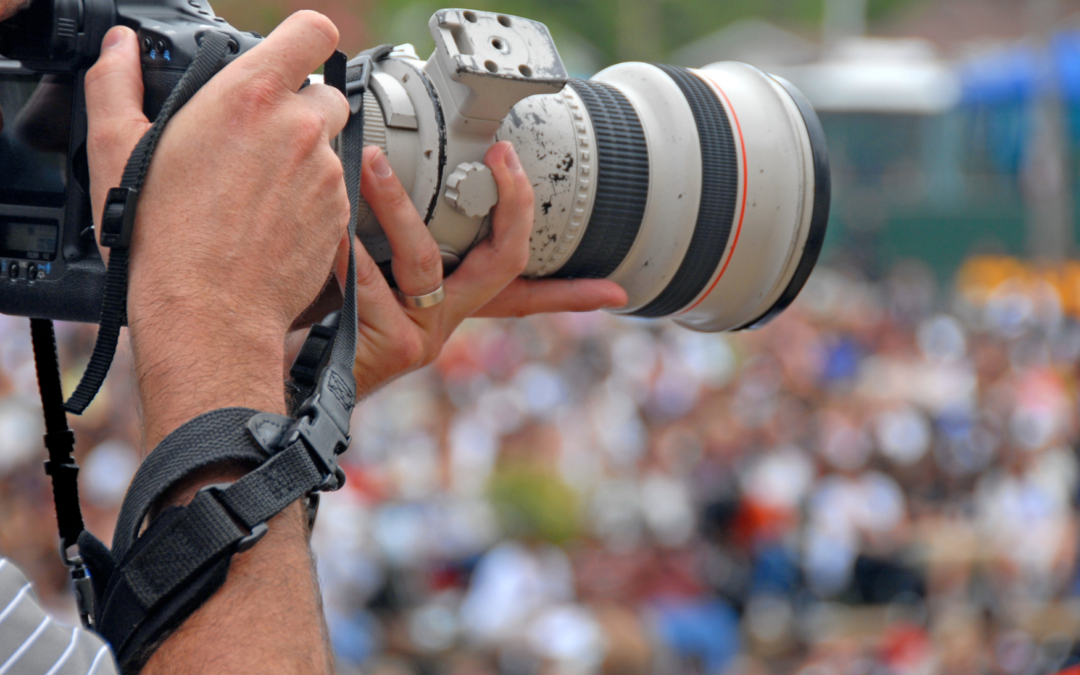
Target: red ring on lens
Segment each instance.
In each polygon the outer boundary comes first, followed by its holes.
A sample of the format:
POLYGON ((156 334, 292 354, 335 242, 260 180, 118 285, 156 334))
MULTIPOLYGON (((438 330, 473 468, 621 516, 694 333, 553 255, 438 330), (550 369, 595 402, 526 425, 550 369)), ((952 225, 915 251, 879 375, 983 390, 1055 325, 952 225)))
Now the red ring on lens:
POLYGON ((738 224, 732 242, 731 251, 720 272, 716 279, 701 298, 692 305, 675 316, 680 316, 691 311, 704 302, 717 286, 724 275, 735 253, 740 237, 746 210, 748 187, 747 156, 741 126, 736 112, 728 97, 721 87, 710 78, 707 78, 709 83, 713 84, 723 97, 731 113, 738 134, 740 150, 742 158, 743 190, 741 209, 738 224))

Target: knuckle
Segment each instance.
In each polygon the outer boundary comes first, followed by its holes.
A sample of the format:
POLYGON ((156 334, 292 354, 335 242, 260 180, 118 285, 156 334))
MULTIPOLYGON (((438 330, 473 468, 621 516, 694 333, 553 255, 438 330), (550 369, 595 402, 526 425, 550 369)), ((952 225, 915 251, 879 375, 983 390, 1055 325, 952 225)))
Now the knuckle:
POLYGON ((531 257, 526 242, 524 246, 512 246, 506 241, 503 245, 496 247, 494 251, 498 266, 499 271, 504 274, 507 278, 512 279, 521 275, 527 267, 531 257))
POLYGON ((410 331, 397 343, 396 360, 400 370, 404 370, 424 365, 424 361, 427 351, 424 341, 415 331, 410 331))
POLYGON ((100 55, 95 63, 87 72, 84 79, 84 86, 89 87, 94 87, 102 79, 122 68, 124 64, 123 59, 123 54, 118 50, 110 50, 104 52, 100 55))
POLYGON ((387 203, 391 210, 395 212, 403 212, 407 213, 413 206, 412 201, 408 194, 403 189, 395 188, 390 190, 387 196, 387 203))
MULTIPOLYGON (((87 134, 87 151, 96 156, 123 151, 129 154, 137 141, 144 133, 149 124, 138 120, 116 118, 108 121, 102 120, 92 121, 89 126, 87 134)), ((123 160, 128 159, 124 155, 123 160)))
POLYGON ((245 116, 262 117, 267 109, 275 105, 279 99, 282 88, 280 80, 275 73, 263 70, 252 73, 238 89, 234 99, 245 116))
POLYGON ((323 100, 331 117, 338 119, 338 125, 343 127, 342 124, 347 123, 350 113, 350 109, 348 101, 343 93, 332 87, 324 84, 322 85, 312 85, 319 88, 319 98, 323 100))
POLYGON ((422 275, 426 276, 438 274, 441 276, 442 268, 442 257, 441 252, 438 247, 433 241, 429 241, 427 244, 423 245, 416 255, 415 264, 418 270, 422 275))
POLYGON ((359 254, 356 257, 356 280, 357 286, 361 288, 373 286, 381 280, 382 276, 381 272, 371 259, 359 254))
POLYGON ((326 125, 326 119, 319 110, 308 108, 296 115, 292 125, 292 134, 301 147, 306 148, 314 147, 323 137, 326 125))
POLYGON ((521 275, 525 270, 529 261, 529 257, 527 253, 523 255, 512 251, 508 251, 502 258, 503 262, 502 266, 505 277, 512 279, 521 275))
POLYGON ((99 57, 97 61, 86 73, 84 81, 84 86, 89 89, 93 89, 103 77, 105 77, 109 71, 111 64, 109 52, 99 57))
POLYGON ((335 88, 329 87, 336 102, 336 105, 340 108, 341 112, 347 120, 351 113, 350 105, 346 96, 342 92, 335 88))
POLYGON ((338 202, 338 212, 342 214, 344 219, 347 223, 349 219, 351 211, 351 205, 348 193, 343 181, 337 186, 338 202))
POLYGON ((119 134, 114 124, 106 123, 93 123, 89 125, 87 137, 88 149, 91 153, 96 153, 105 151, 117 145, 119 138, 119 134))
POLYGON ((326 186, 335 188, 340 184, 344 184, 344 168, 341 162, 333 152, 328 148, 327 156, 324 161, 325 167, 325 178, 326 186))

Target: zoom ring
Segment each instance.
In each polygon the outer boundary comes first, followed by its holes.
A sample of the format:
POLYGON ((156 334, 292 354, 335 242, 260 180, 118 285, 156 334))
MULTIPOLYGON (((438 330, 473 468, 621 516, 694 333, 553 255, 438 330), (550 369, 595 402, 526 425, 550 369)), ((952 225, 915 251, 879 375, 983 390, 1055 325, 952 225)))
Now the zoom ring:
POLYGON ((691 108, 699 132, 702 158, 702 194, 697 223, 686 254, 673 279, 655 300, 633 314, 640 317, 657 318, 671 315, 687 307, 708 285, 723 258, 731 233, 735 214, 739 183, 739 169, 733 135, 727 113, 718 97, 708 85, 686 69, 663 65, 656 65, 679 86, 691 108))
POLYGON ((643 220, 649 187, 649 157, 644 133, 637 112, 623 94, 612 86, 595 81, 571 80, 570 84, 583 102, 591 118, 596 137, 597 165, 597 189, 593 210, 581 242, 566 264, 551 276, 566 278, 605 278, 611 275, 625 259, 637 237, 643 220))

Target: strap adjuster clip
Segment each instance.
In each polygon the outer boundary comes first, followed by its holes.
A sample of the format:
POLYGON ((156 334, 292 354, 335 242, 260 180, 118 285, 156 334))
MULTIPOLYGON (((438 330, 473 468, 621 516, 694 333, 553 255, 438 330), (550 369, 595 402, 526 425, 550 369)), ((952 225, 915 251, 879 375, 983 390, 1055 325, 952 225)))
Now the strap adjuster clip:
POLYGON ((351 372, 346 372, 331 363, 323 369, 316 392, 300 408, 297 421, 284 436, 283 448, 301 439, 327 478, 319 491, 334 491, 341 488, 345 481, 345 474, 338 466, 336 457, 347 449, 351 440, 350 433, 351 415, 355 402, 355 381, 351 372))
POLYGON ((256 525, 251 529, 250 534, 239 541, 236 546, 237 553, 242 553, 247 551, 254 547, 268 532, 268 525, 264 522, 256 525))
POLYGON ((129 248, 137 209, 139 191, 133 188, 117 187, 109 190, 102 217, 101 236, 101 244, 106 247, 113 248, 129 248))
MULTIPOLYGON (((235 548, 236 553, 242 553, 247 551, 254 547, 268 532, 268 526, 264 521, 251 527, 249 534, 238 541, 235 548)), ((206 485, 198 490, 199 493, 206 492, 211 494, 225 510, 228 515, 240 524, 243 525, 231 510, 218 499, 216 495, 221 492, 232 486, 235 483, 229 482, 206 485)))

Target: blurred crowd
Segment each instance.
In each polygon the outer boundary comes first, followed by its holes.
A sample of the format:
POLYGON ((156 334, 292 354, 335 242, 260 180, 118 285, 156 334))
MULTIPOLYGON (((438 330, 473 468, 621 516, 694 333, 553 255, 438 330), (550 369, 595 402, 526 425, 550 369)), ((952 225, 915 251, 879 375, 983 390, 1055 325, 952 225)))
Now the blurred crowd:
MULTIPOLYGON (((820 268, 794 307, 765 329, 733 335, 704 335, 677 326, 596 314, 469 322, 451 339, 436 365, 397 381, 363 402, 354 416, 352 449, 342 458, 348 481, 344 490, 324 497, 313 537, 330 632, 341 672, 380 675, 763 675, 964 674, 1039 675, 1080 663, 1080 585, 1077 532, 1080 467, 1076 455, 1080 325, 1067 287, 1014 261, 984 258, 962 269, 956 287, 939 288, 925 268, 905 263, 875 282, 838 268, 820 268)), ((41 422, 26 320, 0 317, 0 552, 25 568, 54 612, 73 621, 73 609, 58 556, 49 485, 42 471, 41 422)), ((75 422, 87 525, 105 539, 141 453, 128 355, 122 352, 100 400, 75 422)), ((66 390, 70 392, 93 344, 92 327, 59 326, 66 390)))

